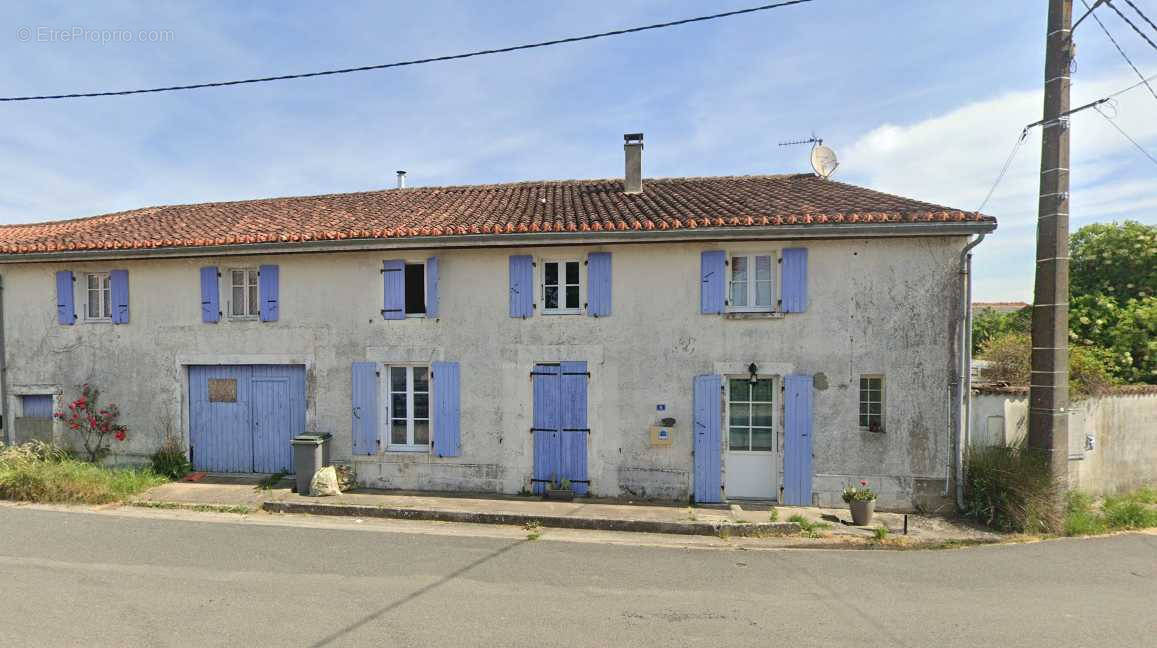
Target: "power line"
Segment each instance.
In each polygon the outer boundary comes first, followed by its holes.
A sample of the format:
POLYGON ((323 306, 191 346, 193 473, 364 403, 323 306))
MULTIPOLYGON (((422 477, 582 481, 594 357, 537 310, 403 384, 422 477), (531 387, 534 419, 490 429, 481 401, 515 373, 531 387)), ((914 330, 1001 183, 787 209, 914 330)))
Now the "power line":
MULTIPOLYGON (((1128 64, 1142 81, 1142 82, 1149 90, 1156 101, 1157 99, 1157 93, 1145 78, 1104 24, 1096 15, 1092 15, 1094 19, 1122 57, 1128 64)), ((1093 9, 1099 4, 1099 0, 1091 9, 1086 1, 1082 0, 1082 4, 1089 9, 1090 15, 1093 9)))
POLYGON ((1091 7, 1082 0, 1087 10, 1085 14, 1080 17, 1072 26, 1070 29, 1070 36, 1086 18, 1093 14, 1094 9, 1107 0, 1096 0, 1091 7))
POLYGON ((1133 138, 1129 135, 1110 117, 1103 112, 1099 107, 1095 107, 1096 111, 1127 140, 1139 151, 1152 162, 1157 166, 1157 159, 1147 151, 1133 138))
MULTIPOLYGON (((1111 2, 1108 2, 1107 5, 1140 36, 1151 46, 1157 51, 1157 43, 1155 43, 1123 13, 1111 2)), ((1141 14, 1144 19, 1148 22, 1148 18, 1141 14)), ((1133 7, 1132 3, 1129 4, 1133 7)))
POLYGON ((979 214, 988 203, 998 186, 1005 176, 1020 148, 1026 140, 1030 130, 1031 126, 1025 126, 1005 161, 999 173, 990 189, 981 204, 975 211, 979 214))
POLYGON ((1157 25, 1151 20, 1130 0, 1125 0, 1126 3, 1146 22, 1150 25, 1150 27, 1157 31, 1157 25))
POLYGON ((1140 81, 1106 96, 1106 99, 1115 97, 1130 91, 1142 85, 1148 85, 1148 82, 1157 79, 1157 74, 1153 74, 1140 80, 1140 81))
POLYGON ((769 10, 814 1, 810 0, 785 0, 780 2, 726 12, 637 27, 500 48, 474 51, 463 53, 388 63, 304 73, 206 83, 129 90, 32 96, 0 97, 2 102, 46 100, 129 95, 230 86, 343 74, 448 61, 572 43, 671 27, 769 10))

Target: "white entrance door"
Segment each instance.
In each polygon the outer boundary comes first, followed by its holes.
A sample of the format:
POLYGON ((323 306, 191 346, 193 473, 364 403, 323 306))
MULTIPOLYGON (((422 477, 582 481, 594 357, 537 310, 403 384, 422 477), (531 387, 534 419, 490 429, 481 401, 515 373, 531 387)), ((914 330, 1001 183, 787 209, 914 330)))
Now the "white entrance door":
POLYGON ((724 490, 728 498, 745 498, 774 499, 777 491, 776 447, 774 393, 775 382, 773 378, 759 378, 753 383, 749 377, 730 377, 727 381, 727 416, 726 451, 724 461, 724 490))

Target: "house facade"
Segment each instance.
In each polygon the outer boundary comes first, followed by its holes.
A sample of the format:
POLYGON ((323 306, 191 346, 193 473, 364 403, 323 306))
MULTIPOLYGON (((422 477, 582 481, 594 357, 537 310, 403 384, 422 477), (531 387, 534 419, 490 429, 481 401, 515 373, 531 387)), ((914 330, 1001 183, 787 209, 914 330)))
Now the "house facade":
POLYGON ((356 194, 156 208, 75 221, 0 229, 0 275, 3 281, 4 436, 10 443, 37 436, 69 443, 69 430, 50 419, 89 382, 120 407, 129 438, 113 447, 119 461, 145 461, 167 435, 178 438, 198 470, 272 473, 290 468, 290 437, 305 432, 331 433, 334 460, 351 463, 361 484, 382 488, 503 493, 535 492, 562 479, 589 495, 708 502, 756 497, 791 504, 836 504, 843 486, 866 478, 881 492, 881 508, 907 509, 945 498, 950 484, 962 313, 961 253, 972 235, 993 230, 992 219, 808 176, 649 180, 635 192, 621 181, 563 181, 473 187, 400 189, 356 194))

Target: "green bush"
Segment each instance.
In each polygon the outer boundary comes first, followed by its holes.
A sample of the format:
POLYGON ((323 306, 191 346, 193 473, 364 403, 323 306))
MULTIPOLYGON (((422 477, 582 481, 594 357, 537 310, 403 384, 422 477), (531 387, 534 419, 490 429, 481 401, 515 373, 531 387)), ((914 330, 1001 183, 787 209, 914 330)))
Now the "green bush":
POLYGON ((1157 489, 1150 487, 1143 487, 1136 491, 1120 495, 1106 497, 1098 510, 1092 497, 1084 493, 1078 492, 1070 492, 1066 509, 1065 530, 1066 535, 1093 535, 1121 530, 1132 530, 1157 527, 1157 489))
POLYGON ((1094 535, 1106 532, 1107 528, 1103 519, 1093 508, 1093 498, 1084 493, 1074 491, 1069 493, 1066 508, 1065 528, 1064 529, 1065 535, 1072 536, 1094 535))
POLYGON ((19 446, 7 447, 0 446, 0 498, 13 500, 52 503, 76 503, 99 504, 121 501, 142 491, 165 482, 165 478, 148 469, 108 468, 75 459, 68 453, 48 444, 30 443, 19 446))
POLYGON ((1059 482, 1052 476, 1045 454, 1030 448, 1023 441, 1013 446, 978 447, 970 449, 966 457, 965 490, 965 514, 991 527, 1004 531, 1036 533, 1052 533, 1062 529, 1062 519, 1058 505, 1061 490, 1059 482))
MULTIPOLYGON (((1015 385, 1028 385, 1030 376, 1031 337, 1028 333, 1010 332, 993 337, 986 342, 979 357, 991 363, 984 371, 985 378, 1015 385)), ((1080 398, 1103 393, 1115 382, 1108 368, 1111 353, 1097 347, 1073 345, 1070 349, 1070 386, 1073 397, 1080 398)))
POLYGON ((151 458, 153 472, 175 480, 183 477, 189 473, 192 468, 178 438, 169 435, 163 442, 160 448, 151 458))

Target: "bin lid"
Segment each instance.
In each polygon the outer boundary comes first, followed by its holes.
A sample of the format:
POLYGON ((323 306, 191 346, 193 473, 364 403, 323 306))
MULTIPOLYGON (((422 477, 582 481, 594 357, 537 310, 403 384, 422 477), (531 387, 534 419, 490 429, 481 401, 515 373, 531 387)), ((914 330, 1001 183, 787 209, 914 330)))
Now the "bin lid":
POLYGON ((293 437, 291 441, 291 445, 320 445, 327 441, 329 437, 322 435, 314 435, 309 434, 305 435, 298 435, 293 437))

